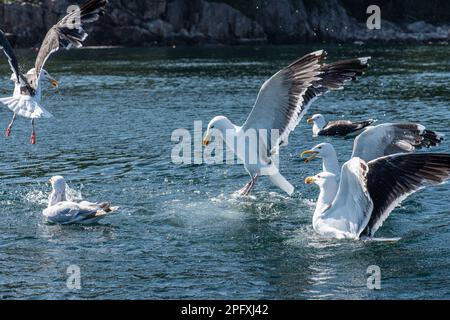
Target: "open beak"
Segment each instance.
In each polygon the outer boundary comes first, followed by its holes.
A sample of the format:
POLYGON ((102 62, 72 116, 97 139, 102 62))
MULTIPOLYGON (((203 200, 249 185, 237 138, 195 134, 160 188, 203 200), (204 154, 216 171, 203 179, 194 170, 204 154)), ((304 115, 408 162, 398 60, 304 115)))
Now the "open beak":
POLYGON ((304 182, 309 185, 314 183, 315 182, 315 178, 310 176, 306 178, 305 178, 304 182))
POLYGON ((210 141, 208 136, 204 136, 206 137, 203 139, 203 144, 205 147, 209 145, 210 141))
POLYGON ((307 163, 311 161, 316 158, 319 153, 318 151, 311 150, 307 150, 303 152, 302 152, 300 156, 302 158, 306 158, 304 160, 305 163, 307 163), (308 157, 304 157, 307 155, 312 155, 308 157))
POLYGON ((313 124, 314 122, 315 121, 311 118, 308 118, 307 121, 308 124, 313 124))
POLYGON ((48 80, 52 86, 57 88, 59 85, 58 81, 55 79, 51 77, 48 77, 48 80))

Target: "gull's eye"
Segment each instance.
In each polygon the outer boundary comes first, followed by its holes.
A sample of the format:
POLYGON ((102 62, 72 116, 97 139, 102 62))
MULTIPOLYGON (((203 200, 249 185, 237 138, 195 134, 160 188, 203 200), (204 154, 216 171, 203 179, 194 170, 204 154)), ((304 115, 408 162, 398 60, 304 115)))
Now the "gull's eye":
POLYGON ((318 146, 318 149, 322 149, 321 145, 319 148, 318 146))
POLYGON ((213 129, 214 127, 215 126, 211 126, 210 129, 213 129))

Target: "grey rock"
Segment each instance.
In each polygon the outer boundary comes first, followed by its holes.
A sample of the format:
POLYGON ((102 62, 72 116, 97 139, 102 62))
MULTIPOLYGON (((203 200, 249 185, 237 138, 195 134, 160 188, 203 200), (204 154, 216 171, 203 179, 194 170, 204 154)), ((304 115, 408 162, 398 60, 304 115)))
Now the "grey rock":
POLYGON ((173 32, 173 26, 167 22, 164 21, 160 19, 159 19, 151 21, 147 24, 147 28, 149 31, 162 39, 164 39, 170 36, 173 32))
MULTIPOLYGON (((227 44, 255 42, 284 43, 310 43, 316 41, 337 41, 341 42, 368 41, 389 41, 422 42, 435 41, 444 43, 449 40, 450 27, 448 23, 433 24, 426 21, 419 21, 412 23, 393 23, 383 19, 381 30, 369 30, 361 20, 357 21, 345 8, 340 0, 247 0, 247 8, 240 6, 233 7, 218 0, 110 0, 106 15, 96 22, 85 27, 90 34, 85 45, 113 45, 174 44, 201 44, 206 43, 227 44)), ((80 3, 84 0, 41 0, 40 5, 13 3, 5 3, 0 6, 1 27, 4 32, 10 33, 16 44, 22 47, 39 46, 49 28, 65 14, 68 6, 74 1, 80 3)))
POLYGON ((314 33, 309 22, 307 12, 304 6, 303 1, 299 1, 297 7, 293 6, 290 0, 269 0, 266 5, 261 7, 259 10, 259 14, 257 17, 257 21, 262 25, 264 30, 267 34, 271 42, 292 42, 299 41, 302 39, 310 39, 314 38, 314 33))
POLYGON ((427 33, 434 32, 436 29, 436 27, 423 21, 418 21, 407 25, 406 29, 411 32, 416 33, 427 33))

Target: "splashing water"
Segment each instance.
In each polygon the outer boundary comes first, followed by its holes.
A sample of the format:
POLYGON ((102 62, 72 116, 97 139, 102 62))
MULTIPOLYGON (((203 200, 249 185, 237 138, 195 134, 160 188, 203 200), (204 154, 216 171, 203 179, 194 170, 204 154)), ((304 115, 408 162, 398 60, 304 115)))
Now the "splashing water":
MULTIPOLYGON (((50 194, 50 191, 45 191, 38 189, 34 189, 25 193, 23 196, 23 200, 28 202, 32 204, 45 205, 49 204, 48 203, 48 198, 50 194)), ((66 183, 66 195, 67 201, 79 201, 83 200, 82 193, 81 191, 83 187, 82 184, 79 190, 69 187, 66 183)))
MULTIPOLYGON (((38 121, 38 145, 29 146, 29 122, 18 118, 13 136, 0 142, 0 298, 81 299, 269 299, 329 298, 344 299, 434 298, 449 299, 450 239, 450 215, 448 203, 448 185, 427 188, 410 197, 401 208, 396 208, 377 233, 379 237, 403 237, 396 243, 325 240, 314 232, 311 222, 319 190, 304 185, 304 178, 322 170, 321 161, 304 164, 298 154, 320 142, 334 143, 341 164, 351 156, 352 139, 311 138, 311 128, 304 118, 289 138, 289 145, 280 151, 280 171, 297 189, 292 197, 287 197, 262 177, 250 197, 243 199, 232 195, 250 179, 242 165, 174 165, 171 160, 173 129, 188 129, 192 135, 194 121, 202 120, 204 127, 212 117, 223 113, 238 125, 244 123, 262 83, 276 71, 308 52, 320 49, 314 46, 231 47, 114 49, 106 50, 76 50, 52 57, 52 68, 64 86, 61 96, 45 95, 45 107, 55 115, 54 119, 38 121), (122 208, 118 213, 91 227, 46 225, 42 218, 42 209, 46 207, 50 188, 43 182, 57 173, 68 178, 68 200, 107 201, 122 208), (80 265, 83 288, 75 292, 66 289, 67 267, 72 264, 80 265), (367 290, 367 269, 368 265, 378 265, 382 273, 382 291, 367 290)), ((359 56, 374 56, 366 74, 343 90, 324 95, 311 106, 310 113, 324 113, 331 119, 351 119, 378 118, 379 122, 420 121, 428 128, 449 135, 450 93, 448 89, 450 46, 361 46, 319 45, 329 53, 329 62, 359 56)), ((9 77, 0 77, 0 88, 13 88, 9 77)), ((440 147, 423 151, 449 152, 449 144, 444 142, 440 147)), ((11 116, 8 108, 1 108, 0 120, 4 121, 11 116)), ((34 54, 26 50, 19 53, 31 62, 34 54)), ((1 64, 2 74, 10 73, 8 64, 1 64)))

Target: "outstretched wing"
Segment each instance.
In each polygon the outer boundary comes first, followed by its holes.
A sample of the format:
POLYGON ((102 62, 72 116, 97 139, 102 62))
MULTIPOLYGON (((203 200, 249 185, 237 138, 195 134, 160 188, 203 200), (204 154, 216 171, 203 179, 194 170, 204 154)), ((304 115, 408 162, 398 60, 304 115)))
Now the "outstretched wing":
POLYGON ((417 149, 433 147, 437 145, 443 141, 443 137, 433 131, 427 130, 422 125, 415 123, 387 123, 372 127, 367 129, 356 138, 354 142, 352 157, 359 157, 366 161, 370 161, 381 157, 398 153, 403 153, 412 152, 417 149))
POLYGON ((428 185, 434 185, 442 183, 450 178, 450 154, 424 153, 416 154, 399 154, 383 157, 372 161, 368 163, 369 169, 367 180, 367 187, 374 206, 370 219, 362 234, 371 237, 383 223, 393 209, 411 194, 428 185))
MULTIPOLYGON (((73 47, 78 48, 82 46, 82 42, 86 39, 87 34, 83 28, 83 24, 92 22, 97 20, 104 12, 105 7, 108 2, 107 0, 90 0, 80 8, 70 13, 63 18, 48 31, 39 51, 35 64, 36 76, 37 80, 39 79, 39 75, 44 65, 51 54, 59 50, 60 45, 66 49, 73 47)), ((37 81, 35 81, 36 85, 37 88, 37 81)))
POLYGON ((7 58, 12 70, 16 77, 16 82, 20 84, 22 73, 21 75, 20 69, 17 58, 11 45, 6 36, 2 30, 0 30, 0 46, 7 58))
POLYGON ((341 89, 346 82, 361 74, 367 66, 368 58, 355 59, 328 64, 322 63, 327 53, 321 50, 306 55, 274 75, 264 83, 261 88, 254 106, 243 127, 245 131, 252 129, 258 131, 262 129, 267 130, 267 150, 274 152, 280 144, 287 142, 288 135, 293 131, 315 98, 331 90, 341 89), (272 130, 278 130, 278 139, 274 140, 275 145, 271 145, 271 136, 272 130))
POLYGON ((373 204, 366 186, 368 167, 366 162, 359 158, 352 158, 343 165, 341 170, 341 174, 338 191, 333 202, 328 210, 323 213, 328 221, 327 223, 336 229, 348 233, 348 237, 358 238, 370 219, 370 213, 372 212, 373 204))
POLYGON ((11 45, 6 36, 2 30, 0 30, 0 46, 3 51, 8 59, 9 63, 14 74, 16 79, 15 78, 16 83, 19 83, 23 89, 24 93, 26 91, 31 94, 35 91, 30 86, 25 76, 21 73, 18 61, 13 49, 11 45))

